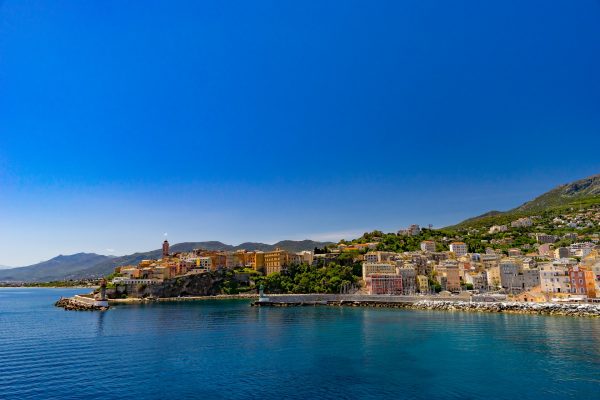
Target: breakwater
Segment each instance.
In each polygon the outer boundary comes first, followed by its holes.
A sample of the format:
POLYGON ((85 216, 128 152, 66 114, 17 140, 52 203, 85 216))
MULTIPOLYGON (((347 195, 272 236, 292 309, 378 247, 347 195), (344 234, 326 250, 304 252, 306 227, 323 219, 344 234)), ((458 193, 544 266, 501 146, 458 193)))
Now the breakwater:
POLYGON ((70 311, 103 311, 108 310, 109 307, 107 301, 102 301, 96 300, 88 295, 75 295, 75 296, 68 298, 61 297, 54 305, 57 307, 60 307, 70 311))
POLYGON ((600 305, 596 304, 575 304, 541 303, 509 302, 466 302, 460 301, 456 302, 424 300, 411 304, 410 308, 414 309, 423 310, 458 311, 481 312, 524 314, 558 315, 582 317, 600 317, 600 305))
POLYGON ((315 306, 335 306, 358 307, 393 308, 403 309, 445 311, 476 312, 523 314, 556 315, 583 317, 600 317, 600 304, 537 303, 525 302, 495 301, 469 301, 469 299, 451 298, 426 299, 414 296, 382 296, 348 295, 280 295, 260 299, 252 304, 255 306, 268 307, 315 306))
POLYGON ((109 299, 108 303, 112 305, 123 304, 149 303, 156 302, 183 302, 190 301, 225 300, 254 300, 258 299, 258 294, 236 294, 232 295, 216 295, 172 297, 147 297, 141 298, 135 297, 131 297, 119 299, 109 299))

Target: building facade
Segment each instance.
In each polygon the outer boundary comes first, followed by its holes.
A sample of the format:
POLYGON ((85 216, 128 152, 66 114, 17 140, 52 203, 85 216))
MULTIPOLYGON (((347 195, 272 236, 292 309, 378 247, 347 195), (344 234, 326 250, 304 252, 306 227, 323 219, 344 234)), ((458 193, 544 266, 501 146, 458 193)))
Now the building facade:
POLYGON ((456 257, 460 257, 465 255, 469 252, 468 251, 467 245, 463 242, 452 242, 449 247, 450 247, 450 251, 455 254, 456 257))
POLYGON ((372 274, 367 277, 365 281, 367 290, 370 295, 380 294, 401 295, 403 294, 402 285, 403 280, 402 276, 394 274, 372 274))
POLYGON ((276 249, 276 250, 264 253, 265 270, 267 275, 273 273, 277 272, 281 272, 286 269, 290 265, 291 259, 290 254, 286 251, 280 249, 276 249))
POLYGON ((589 298, 596 298, 596 294, 595 279, 594 275, 592 271, 586 268, 581 266, 576 265, 574 266, 570 266, 568 270, 571 287, 570 288, 571 293, 574 294, 587 296, 589 298))
POLYGON ((435 252, 436 250, 436 245, 435 241, 431 241, 430 240, 426 241, 422 241, 420 245, 421 250, 425 252, 435 252))
POLYGON ((366 280, 367 276, 374 274, 396 274, 396 267, 395 263, 380 263, 364 262, 362 265, 362 272, 363 280, 366 280))

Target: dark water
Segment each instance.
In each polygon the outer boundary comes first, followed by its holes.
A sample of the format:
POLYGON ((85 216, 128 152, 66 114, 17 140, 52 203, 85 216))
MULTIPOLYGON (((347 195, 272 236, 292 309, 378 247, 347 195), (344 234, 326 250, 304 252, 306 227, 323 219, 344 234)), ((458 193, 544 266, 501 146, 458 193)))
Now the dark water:
POLYGON ((229 399, 278 398, 320 399, 326 398, 455 399, 600 399, 600 320, 553 317, 316 307, 267 309, 250 308, 247 301, 209 301, 120 306, 105 312, 66 312, 51 305, 58 297, 86 291, 58 289, 0 289, 0 399, 103 398, 107 399, 130 398, 225 398, 229 399))

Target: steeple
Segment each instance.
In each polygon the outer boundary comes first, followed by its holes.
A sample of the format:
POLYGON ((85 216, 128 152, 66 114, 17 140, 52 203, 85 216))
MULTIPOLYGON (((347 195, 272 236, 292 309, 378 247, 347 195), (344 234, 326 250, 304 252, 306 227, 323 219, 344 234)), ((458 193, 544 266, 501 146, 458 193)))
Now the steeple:
POLYGON ((169 255, 169 242, 166 240, 164 240, 162 247, 162 252, 163 258, 168 257, 169 255))

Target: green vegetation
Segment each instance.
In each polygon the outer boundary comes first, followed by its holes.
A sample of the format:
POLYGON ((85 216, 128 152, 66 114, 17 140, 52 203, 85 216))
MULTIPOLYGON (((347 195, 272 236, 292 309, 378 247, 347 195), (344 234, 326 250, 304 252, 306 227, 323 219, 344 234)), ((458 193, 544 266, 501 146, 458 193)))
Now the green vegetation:
POLYGON ((220 289, 222 294, 255 293, 257 289, 256 282, 261 279, 261 274, 251 268, 237 268, 233 270, 228 270, 221 272, 223 279, 220 284, 220 289))
POLYGON ((347 243, 370 243, 374 242, 378 243, 377 250, 382 251, 400 252, 411 251, 416 251, 420 250, 420 243, 425 240, 431 240, 436 241, 437 251, 441 251, 448 250, 448 245, 443 243, 443 239, 454 237, 456 233, 452 230, 442 229, 437 230, 422 228, 420 235, 412 236, 398 235, 394 233, 384 233, 380 231, 374 231, 369 233, 365 233, 359 238, 347 243))
POLYGON ((287 271, 279 273, 272 273, 258 280, 257 284, 263 284, 267 293, 339 293, 344 286, 355 284, 358 280, 360 276, 355 275, 353 266, 344 266, 333 262, 325 266, 311 266, 304 264, 296 266, 291 266, 287 271))
POLYGON ((547 216, 554 215, 558 215, 575 210, 581 210, 600 205, 600 175, 597 175, 567 184, 559 186, 520 206, 506 212, 492 211, 477 217, 468 219, 456 225, 447 228, 457 230, 473 228, 481 228, 486 226, 499 225, 504 225, 521 217, 537 215, 547 216))

